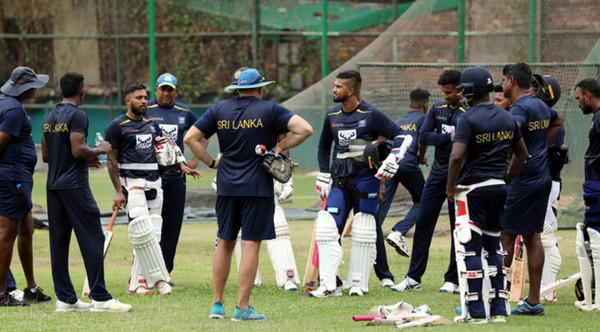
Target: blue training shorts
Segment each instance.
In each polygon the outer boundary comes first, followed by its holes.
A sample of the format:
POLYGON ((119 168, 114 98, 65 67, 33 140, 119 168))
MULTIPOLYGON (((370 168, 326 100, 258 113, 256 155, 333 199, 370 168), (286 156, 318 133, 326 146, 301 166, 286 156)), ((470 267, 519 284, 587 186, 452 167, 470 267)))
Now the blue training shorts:
POLYGON ((31 197, 33 182, 7 181, 0 181, 0 216, 17 220, 25 220, 27 214, 31 211, 32 205, 31 197))
POLYGON ((533 185, 529 183, 525 185, 520 183, 518 177, 509 187, 504 216, 502 220, 502 232, 515 235, 519 234, 528 237, 532 236, 536 233, 542 233, 547 206, 552 185, 551 180, 540 184, 533 185))
POLYGON ((480 229, 497 232, 501 230, 501 221, 507 194, 507 185, 491 185, 477 188, 468 193, 467 196, 470 220, 474 222, 480 229))
POLYGON ((236 240, 241 227, 242 233, 241 239, 245 240, 256 241, 275 239, 274 216, 275 203, 273 197, 260 197, 218 196, 216 206, 216 212, 218 223, 218 228, 217 237, 230 241, 236 240))

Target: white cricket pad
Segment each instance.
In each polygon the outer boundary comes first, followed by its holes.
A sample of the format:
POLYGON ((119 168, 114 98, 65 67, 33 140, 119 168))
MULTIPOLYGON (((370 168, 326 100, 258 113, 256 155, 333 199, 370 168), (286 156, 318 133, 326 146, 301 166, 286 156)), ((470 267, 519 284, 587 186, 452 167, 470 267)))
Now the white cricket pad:
POLYGON ((593 260, 594 271, 595 289, 595 301, 596 307, 600 299, 600 240, 600 233, 596 230, 592 228, 588 227, 587 229, 590 240, 590 244, 593 260), (599 272, 594 270, 599 269, 599 272))
POLYGON ((142 287, 148 290, 148 285, 147 285, 145 277, 143 276, 141 266, 139 260, 135 254, 135 249, 134 254, 132 267, 131 274, 128 287, 128 291, 131 293, 135 293, 138 288, 142 287))
POLYGON ((477 256, 477 253, 472 251, 466 251, 464 244, 458 239, 457 229, 455 229, 453 238, 455 246, 455 253, 459 285, 460 302, 462 311, 461 315, 456 318, 462 321, 468 321, 470 318, 468 307, 468 303, 472 301, 483 300, 486 316, 489 316, 489 295, 490 287, 489 278, 484 278, 489 274, 486 256, 487 252, 482 252, 479 258, 482 260, 482 270, 468 270, 466 264, 466 257, 477 256), (478 291, 471 291, 469 288, 468 279, 482 279, 482 290, 478 291))
POLYGON ((347 279, 350 288, 357 287, 365 293, 369 291, 369 276, 375 262, 377 252, 376 249, 376 221, 373 215, 361 212, 354 216, 352 227, 352 244, 347 279))
MULTIPOLYGON (((241 243, 241 229, 238 234, 238 236, 234 250, 236 262, 236 266, 239 273, 239 270, 242 256, 241 243)), ((259 286, 262 285, 262 280, 260 274, 259 268, 257 265, 257 270, 254 283, 255 286, 259 286)))
POLYGON ((562 263, 562 259, 558 247, 554 231, 551 224, 545 223, 541 236, 541 240, 545 256, 542 274, 541 285, 541 289, 553 283, 557 280, 557 276, 562 263))
POLYGON ((584 234, 586 227, 583 223, 578 223, 576 226, 576 251, 579 263, 583 290, 584 295, 584 299, 585 305, 590 306, 593 304, 592 297, 592 281, 594 278, 594 272, 592 268, 591 256, 588 252, 590 245, 590 243, 585 240, 584 234))
POLYGON ((157 282, 161 281, 170 282, 170 277, 166 268, 159 243, 154 228, 153 221, 147 214, 136 218, 130 222, 128 229, 129 231, 129 237, 133 247, 135 256, 139 261, 141 268, 142 275, 145 276, 148 288, 152 288, 157 282))
POLYGON ((335 220, 327 211, 322 210, 318 212, 317 221, 317 225, 315 231, 315 242, 317 242, 319 262, 319 278, 320 286, 324 286, 327 290, 331 292, 335 291, 337 287, 336 278, 339 266, 342 260, 343 252, 340 244, 339 243, 339 236, 337 226, 335 220))
POLYGON ((290 234, 288 224, 285 217, 283 209, 278 204, 275 208, 274 223, 276 235, 275 239, 266 241, 268 254, 275 272, 276 280, 278 287, 283 287, 288 280, 293 280, 296 284, 300 284, 297 268, 290 238, 290 234))

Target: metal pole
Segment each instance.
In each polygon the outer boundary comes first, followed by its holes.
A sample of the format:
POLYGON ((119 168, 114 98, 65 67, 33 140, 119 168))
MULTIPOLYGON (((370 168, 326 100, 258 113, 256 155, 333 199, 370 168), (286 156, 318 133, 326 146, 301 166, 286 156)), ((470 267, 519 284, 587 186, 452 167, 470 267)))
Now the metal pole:
POLYGON ((252 24, 252 66, 257 69, 258 63, 258 51, 259 45, 258 38, 260 27, 260 0, 251 0, 252 4, 252 11, 253 15, 252 24))
POLYGON ((542 55, 543 55, 542 50, 542 44, 543 40, 542 35, 542 14, 543 12, 542 1, 536 1, 535 31, 535 52, 534 50, 535 58, 535 62, 543 62, 542 55))
POLYGON ((535 4, 535 0, 530 0, 529 3, 529 29, 528 52, 528 59, 529 63, 533 63, 535 59, 535 4))
MULTIPOLYGON (((398 62, 398 58, 397 39, 397 34, 394 34, 392 40, 392 58, 394 62, 398 62)), ((398 18, 397 4, 397 0, 393 0, 392 4, 393 6, 393 23, 394 21, 395 23, 398 18)))
POLYGON ((465 0, 458 0, 458 10, 457 43, 457 63, 464 63, 465 51, 465 0))
MULTIPOLYGON (((118 20, 118 0, 113 1, 114 14, 114 18, 115 42, 116 68, 117 100, 117 105, 121 106, 123 101, 122 96, 122 82, 120 62, 120 45, 119 41, 118 20)), ((112 107, 109 115, 111 121, 114 117, 112 107)), ((112 97, 112 91, 111 94, 112 97)))
MULTIPOLYGON (((154 10, 154 0, 149 0, 148 18, 149 22, 149 87, 152 87, 154 83, 156 75, 155 70, 156 72, 155 65, 155 26, 154 15, 155 17, 154 10)), ((155 95, 154 94, 154 89, 150 88, 150 99, 154 99, 155 95)))
POLYGON ((327 89, 325 79, 328 71, 327 66, 327 40, 328 24, 327 20, 328 16, 328 4, 327 0, 322 0, 322 55, 321 61, 322 79, 322 119, 324 119, 326 115, 327 109, 327 104, 326 100, 327 96, 327 89))

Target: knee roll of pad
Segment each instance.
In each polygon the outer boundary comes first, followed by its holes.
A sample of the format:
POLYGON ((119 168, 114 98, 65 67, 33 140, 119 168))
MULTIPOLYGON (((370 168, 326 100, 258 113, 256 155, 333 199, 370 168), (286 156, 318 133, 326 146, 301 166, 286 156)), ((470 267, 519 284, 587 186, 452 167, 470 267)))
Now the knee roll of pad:
POLYGON ((357 178, 357 186, 360 194, 359 207, 359 212, 363 212, 372 215, 377 215, 378 200, 379 194, 380 184, 380 180, 374 177, 375 173, 371 170, 367 169, 363 169, 358 173, 357 178))
POLYGON ((154 229, 155 234, 157 239, 159 242, 161 241, 162 229, 163 220, 161 215, 151 214, 150 217, 151 218, 154 229))
POLYGON ((377 251, 375 245, 377 236, 376 233, 376 221, 373 215, 360 212, 355 215, 352 227, 352 244, 347 279, 350 287, 359 287, 365 294, 369 289, 368 285, 370 273, 374 266, 377 251))
POLYGON ((148 288, 152 288, 158 281, 170 282, 170 278, 165 264, 156 234, 152 218, 148 215, 144 215, 136 218, 131 221, 128 228, 129 232, 129 237, 137 259, 139 260, 143 276, 145 276, 148 288))

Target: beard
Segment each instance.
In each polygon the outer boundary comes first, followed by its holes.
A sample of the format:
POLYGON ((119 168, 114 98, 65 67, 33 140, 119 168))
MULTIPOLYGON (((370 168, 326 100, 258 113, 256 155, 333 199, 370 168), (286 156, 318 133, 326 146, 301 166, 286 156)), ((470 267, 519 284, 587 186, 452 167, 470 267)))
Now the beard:
POLYGON ((347 100, 347 96, 334 95, 333 97, 333 101, 337 103, 340 102, 342 103, 346 101, 347 100))
POLYGON ((131 105, 131 110, 133 114, 138 115, 142 115, 142 116, 146 114, 146 106, 143 106, 138 108, 133 105, 131 105))
POLYGON ((586 106, 582 108, 582 110, 583 114, 588 115, 586 114, 590 114, 594 111, 592 107, 586 105, 586 106))

